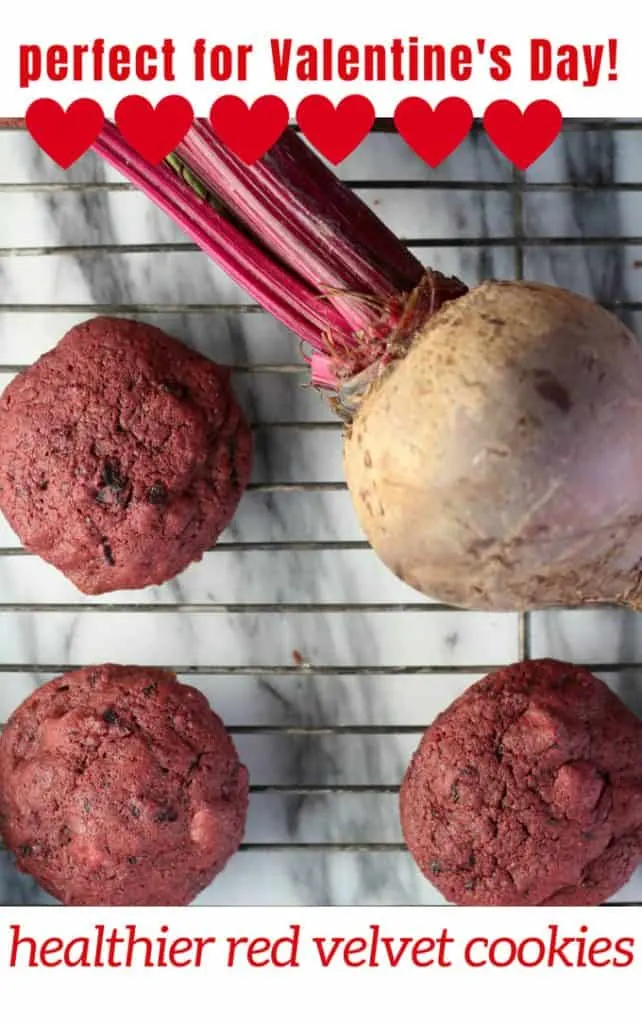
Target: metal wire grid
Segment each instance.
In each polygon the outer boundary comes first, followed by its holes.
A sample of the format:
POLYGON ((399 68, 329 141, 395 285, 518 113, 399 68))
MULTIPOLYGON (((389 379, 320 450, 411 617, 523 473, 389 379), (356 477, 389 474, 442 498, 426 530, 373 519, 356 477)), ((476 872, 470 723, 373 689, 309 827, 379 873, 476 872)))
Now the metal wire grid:
MULTIPOLYGON (((510 181, 365 179, 344 179, 352 188, 373 190, 404 189, 411 193, 425 190, 499 192, 510 195, 512 211, 512 234, 504 237, 445 238, 405 238, 410 248, 485 246, 511 248, 514 279, 524 278, 524 253, 529 246, 565 246, 642 245, 642 237, 616 235, 529 237, 524 224, 524 195, 529 192, 582 192, 605 191, 642 192, 642 182, 531 182, 515 169, 510 181)), ((170 614, 182 611, 207 614, 282 612, 419 612, 430 615, 452 610, 447 605, 418 602, 372 603, 260 604, 200 603, 146 604, 48 603, 28 604, 0 602, 0 612, 36 612, 85 611, 170 614)), ((166 665, 178 674, 199 676, 380 676, 451 675, 480 676, 500 666, 492 663, 453 665, 238 665, 166 665)), ((255 313, 260 308, 252 303, 60 305, 0 303, 0 313, 56 313, 135 316, 160 313, 255 313)), ((251 724, 229 727, 232 735, 317 736, 420 736, 423 728, 417 725, 344 725, 303 726, 251 724)), ((123 254, 198 251, 192 243, 107 244, 3 247, 0 228, 0 259, 117 252, 123 254)), ((306 541, 243 541, 217 544, 216 552, 332 552, 367 551, 370 547, 364 540, 306 541)), ((265 852, 291 850, 335 852, 399 852, 405 849, 401 842, 248 842, 241 849, 265 852)), ((251 785, 252 794, 279 793, 297 797, 348 794, 397 794, 399 786, 375 784, 357 785, 251 785)), ((0 182, 0 193, 22 193, 130 191, 133 187, 123 182, 0 182)), ((251 484, 249 490, 278 493, 345 491, 343 482, 274 482, 251 484)), ((642 131, 642 120, 567 120, 564 132, 604 130, 642 131)), ((79 666, 72 664, 0 664, 0 674, 31 673, 52 676, 79 666)), ((271 372, 292 375, 294 387, 298 386, 301 364, 235 364, 236 373, 271 372)), ((523 660, 531 655, 531 622, 528 612, 516 616, 518 657, 523 660)), ((641 661, 618 661, 587 666, 598 673, 642 669, 641 661)), ((286 422, 269 424, 303 430, 340 430, 340 423, 286 422)), ((603 305, 619 312, 642 312, 642 302, 617 299, 603 305)), ((0 557, 28 556, 21 547, 1 547, 0 557)), ((390 120, 379 120, 372 131, 392 134, 395 128, 390 120)), ((23 364, 2 364, 0 373, 20 372, 23 364)), ((642 902, 614 902, 610 906, 642 906, 642 902)), ((484 129, 476 122, 472 131, 478 133, 484 129)), ((4 132, 20 131, 14 128, 0 128, 4 132)))

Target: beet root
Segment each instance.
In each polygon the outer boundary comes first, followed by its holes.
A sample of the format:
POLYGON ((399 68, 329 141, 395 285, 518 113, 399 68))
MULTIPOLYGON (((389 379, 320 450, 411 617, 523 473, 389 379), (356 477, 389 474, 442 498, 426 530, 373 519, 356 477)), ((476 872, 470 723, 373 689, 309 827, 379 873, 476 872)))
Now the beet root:
POLYGON ((490 282, 447 304, 416 334, 409 349, 367 393, 344 439, 345 475, 362 528, 379 557, 401 579, 428 597, 461 607, 505 611, 599 603, 642 605, 642 352, 634 336, 619 320, 591 301, 548 285, 490 282))

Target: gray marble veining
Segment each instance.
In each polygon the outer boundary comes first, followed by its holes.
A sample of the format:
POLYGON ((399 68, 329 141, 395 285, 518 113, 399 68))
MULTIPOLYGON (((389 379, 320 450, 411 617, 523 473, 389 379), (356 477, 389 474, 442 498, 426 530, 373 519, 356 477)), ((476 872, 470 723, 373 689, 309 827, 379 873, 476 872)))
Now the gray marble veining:
MULTIPOLYGON (((249 492, 220 549, 164 587, 91 600, 94 610, 49 566, 23 554, 6 523, 0 523, 0 721, 49 673, 41 667, 113 660, 183 666, 182 678, 201 687, 232 730, 255 784, 279 791, 254 793, 244 850, 197 902, 209 904, 429 904, 441 901, 402 850, 395 791, 422 727, 477 677, 466 666, 508 663, 521 655, 517 616, 437 611, 389 574, 366 547, 328 550, 281 547, 286 543, 362 541, 348 496, 341 490, 249 492), (298 605, 286 611, 225 610, 227 605, 298 605), (344 612, 322 606, 367 604, 367 610, 344 612), (405 612, 377 608, 403 602, 417 607, 405 612), (279 545, 273 550, 248 550, 247 543, 279 545), (432 664, 443 667, 438 675, 419 671, 432 664)), ((303 388, 297 341, 267 316, 243 308, 249 299, 197 251, 163 215, 99 161, 88 156, 66 174, 54 167, 21 132, 0 132, 0 385, 54 344, 66 329, 96 312, 113 308, 158 324, 216 360, 233 365, 235 388, 256 428, 255 484, 341 482, 340 432, 319 396, 303 388)), ((473 283, 487 277, 530 276, 576 289, 607 303, 642 301, 641 246, 618 240, 642 235, 642 191, 619 191, 616 185, 642 182, 642 132, 604 130, 567 132, 526 176, 526 190, 518 191, 510 168, 481 135, 471 137, 436 173, 426 168, 397 138, 374 134, 341 169, 393 230, 409 240, 423 261, 473 283)), ((531 653, 614 665, 605 679, 642 713, 642 676, 635 670, 617 670, 617 663, 642 661, 642 618, 631 613, 592 610, 531 615, 529 625, 531 653)), ((0 858, 0 905, 50 902, 3 854, 0 858)), ((619 897, 642 900, 642 874, 619 897)), ((634 327, 642 327, 638 312, 623 313, 634 327)))

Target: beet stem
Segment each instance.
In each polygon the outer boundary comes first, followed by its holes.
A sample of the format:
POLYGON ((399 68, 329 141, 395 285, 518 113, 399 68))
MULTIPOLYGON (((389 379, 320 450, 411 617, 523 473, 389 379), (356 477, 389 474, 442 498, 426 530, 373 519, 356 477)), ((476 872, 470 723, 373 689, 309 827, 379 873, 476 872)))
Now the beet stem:
MULTIPOLYGON (((112 126, 105 126, 93 149, 148 196, 208 255, 261 305, 305 341, 315 347, 322 344, 322 333, 332 318, 326 302, 282 268, 241 232, 216 208, 168 167, 150 165, 135 152, 112 126)), ((337 318, 334 327, 342 333, 348 327, 337 318)))
POLYGON ((319 162, 291 128, 287 131, 264 158, 248 166, 228 151, 205 121, 197 121, 177 150, 178 154, 268 249, 340 311, 354 331, 367 330, 376 323, 380 310, 373 304, 372 298, 384 305, 401 290, 410 290, 418 284, 423 274, 423 267, 365 205, 319 162))
MULTIPOLYGON (((129 146, 115 127, 107 123, 94 149, 155 202, 207 254, 258 303, 298 335, 313 351, 303 353, 310 367, 312 385, 338 393, 345 389, 345 382, 359 378, 365 387, 392 359, 403 355, 415 330, 444 303, 466 292, 463 283, 423 269, 422 265, 355 193, 342 183, 292 129, 288 129, 265 156, 249 166, 232 154, 204 119, 198 119, 175 151, 161 167, 152 167, 129 146)), ((351 388, 350 403, 359 402, 358 390, 351 388)))

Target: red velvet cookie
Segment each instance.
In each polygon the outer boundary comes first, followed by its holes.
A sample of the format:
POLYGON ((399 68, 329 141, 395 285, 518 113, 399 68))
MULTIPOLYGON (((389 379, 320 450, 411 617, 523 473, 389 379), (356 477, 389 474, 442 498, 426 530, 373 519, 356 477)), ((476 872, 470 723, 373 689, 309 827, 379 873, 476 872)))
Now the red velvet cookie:
POLYGON ((230 388, 229 373, 154 327, 132 321, 101 317, 72 328, 56 347, 10 383, 0 399, 0 508, 26 548, 57 567, 86 595, 162 584, 199 559, 230 523, 249 480, 252 442, 249 428, 230 388))
POLYGON ((449 901, 465 905, 599 905, 622 887, 642 860, 642 724, 603 683, 584 669, 552 660, 537 660, 509 666, 472 686, 429 726, 403 780, 400 801, 402 826, 406 844, 422 872, 449 901))
POLYGON ((34 877, 45 890, 67 905, 128 905, 155 906, 188 904, 224 867, 242 842, 248 805, 248 777, 222 722, 211 710, 202 693, 178 682, 172 674, 155 669, 107 665, 71 672, 39 688, 15 711, 0 738, 0 830, 20 869, 34 877))

